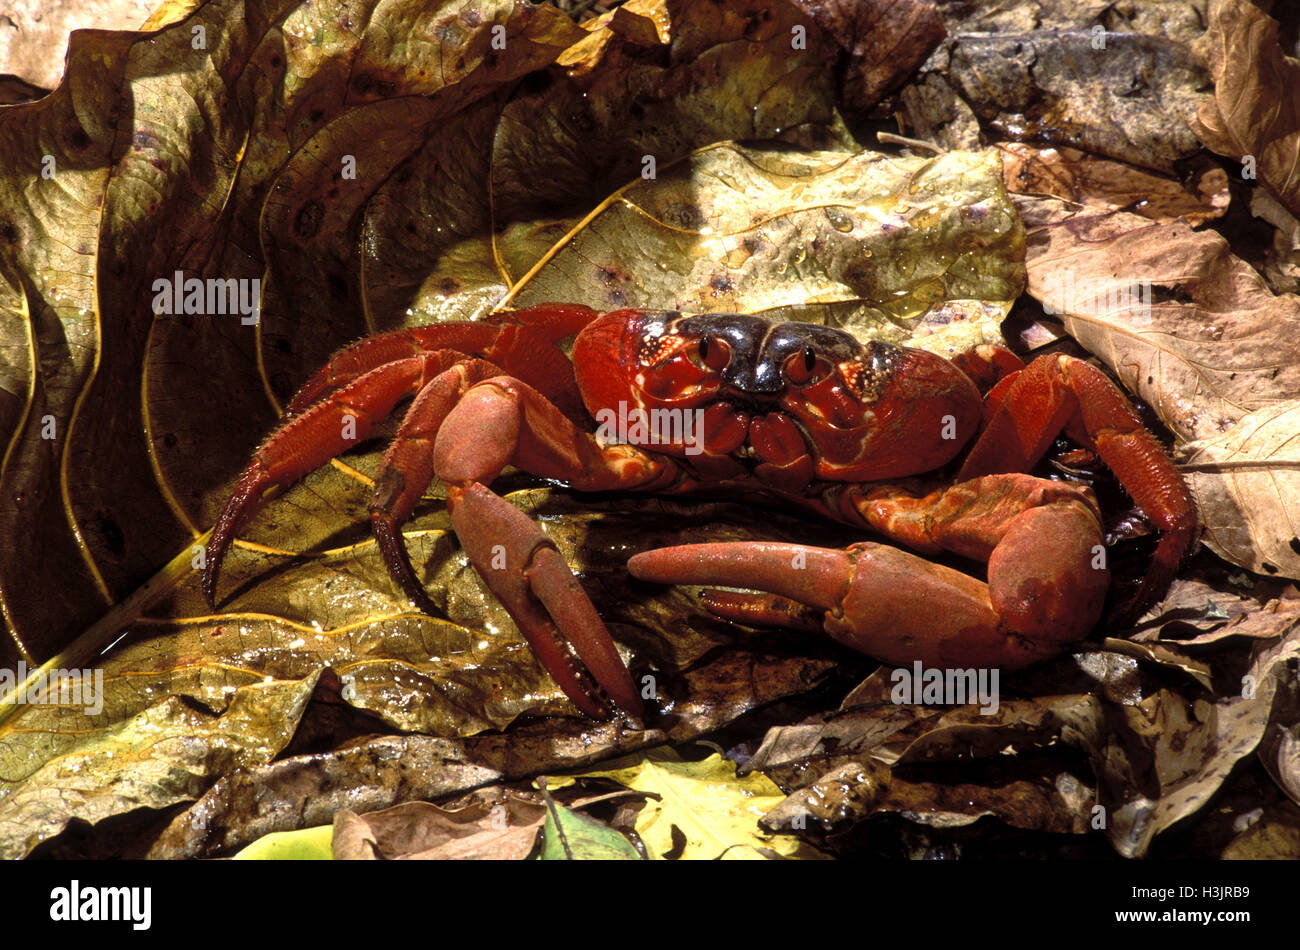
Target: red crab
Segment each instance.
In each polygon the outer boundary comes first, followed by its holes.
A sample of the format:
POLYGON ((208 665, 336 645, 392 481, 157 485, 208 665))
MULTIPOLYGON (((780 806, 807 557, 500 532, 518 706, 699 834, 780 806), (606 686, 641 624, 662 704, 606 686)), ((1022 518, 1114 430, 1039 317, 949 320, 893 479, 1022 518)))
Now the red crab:
POLYGON ((733 314, 698 315, 629 309, 602 314, 582 306, 554 304, 499 314, 485 322, 432 325, 366 339, 339 352, 292 400, 282 425, 258 450, 213 529, 201 586, 211 603, 226 547, 270 485, 288 485, 364 438, 404 397, 414 397, 379 471, 370 508, 373 529, 391 577, 422 610, 438 613, 413 573, 399 530, 435 475, 445 483, 451 523, 473 565, 516 622, 542 663, 578 708, 595 719, 610 715, 609 699, 628 714, 643 714, 638 692, 596 610, 544 531, 488 487, 507 465, 587 491, 634 490, 673 494, 706 487, 777 496, 833 519, 872 529, 925 555, 944 551, 988 562, 987 583, 887 545, 865 541, 841 551, 773 543, 687 545, 644 552, 629 560, 632 575, 656 582, 717 584, 766 591, 758 594, 708 592, 705 604, 717 615, 752 624, 816 625, 852 648, 896 665, 1022 668, 1062 651, 1096 625, 1109 583, 1097 502, 1089 489, 1025 475, 1062 431, 1104 461, 1163 535, 1131 612, 1164 591, 1193 540, 1197 513, 1183 481, 1122 393, 1091 364, 1063 355, 1043 356, 1026 366, 1004 347, 978 347, 951 362, 927 351, 858 340, 833 328, 733 314), (592 421, 613 419, 675 424, 675 431, 633 432, 632 445, 593 431, 592 421), (980 433, 954 475, 941 472, 980 433), (575 334, 571 363, 556 344, 575 334))

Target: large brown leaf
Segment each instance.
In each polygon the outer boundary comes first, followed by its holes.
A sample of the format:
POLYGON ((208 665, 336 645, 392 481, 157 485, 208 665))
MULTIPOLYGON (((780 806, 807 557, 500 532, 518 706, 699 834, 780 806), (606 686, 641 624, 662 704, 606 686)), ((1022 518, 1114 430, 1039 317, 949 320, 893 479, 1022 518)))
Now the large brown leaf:
POLYGON ((1255 178, 1294 214, 1300 214, 1300 104, 1294 92, 1300 80, 1300 61, 1285 55, 1280 44, 1278 22, 1247 0, 1211 0, 1208 29, 1196 46, 1213 73, 1214 96, 1201 104, 1192 127, 1201 140, 1214 151, 1243 161, 1243 177, 1255 178))

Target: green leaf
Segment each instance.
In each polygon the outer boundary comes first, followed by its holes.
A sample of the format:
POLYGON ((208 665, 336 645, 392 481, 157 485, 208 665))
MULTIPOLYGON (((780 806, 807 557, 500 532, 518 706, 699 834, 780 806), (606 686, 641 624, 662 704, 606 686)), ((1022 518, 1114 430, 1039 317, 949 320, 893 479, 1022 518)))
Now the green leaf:
POLYGON ((549 814, 544 825, 542 846, 538 859, 543 860, 638 860, 640 855, 623 834, 592 818, 566 808, 551 801, 549 814))

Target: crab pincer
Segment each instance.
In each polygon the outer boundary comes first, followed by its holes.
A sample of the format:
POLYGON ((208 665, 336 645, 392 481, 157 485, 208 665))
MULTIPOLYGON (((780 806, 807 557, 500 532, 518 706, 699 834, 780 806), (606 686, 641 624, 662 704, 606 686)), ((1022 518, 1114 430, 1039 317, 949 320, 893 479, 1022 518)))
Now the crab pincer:
MULTIPOLYGON (((453 527, 471 563, 517 624, 540 661, 577 707, 593 718, 607 718, 610 711, 604 697, 635 717, 644 714, 640 697, 606 627, 588 597, 541 526, 487 487, 508 464, 579 482, 607 468, 619 455, 617 448, 606 456, 589 435, 580 431, 535 390, 515 378, 500 376, 469 389, 441 423, 432 454, 432 467, 447 486, 447 505, 453 527)), ((613 479, 626 477, 616 466, 607 473, 613 479)))
POLYGON ((608 718, 610 711, 602 693, 621 709, 638 717, 644 713, 640 698, 604 624, 554 544, 531 518, 478 482, 451 488, 447 499, 454 527, 470 562, 518 626, 539 661, 578 708, 592 718, 608 718))
POLYGON ((989 583, 883 543, 863 542, 841 550, 768 542, 695 544, 652 550, 631 557, 627 568, 637 579, 668 584, 716 584, 764 591, 760 594, 707 591, 703 600, 709 612, 741 623, 821 631, 854 650, 902 667, 918 661, 930 667, 979 666, 1018 670, 1060 653, 1065 645, 1085 635, 1099 617, 1110 574, 1104 569, 1062 570, 1061 564, 1088 564, 1087 555, 1101 540, 1100 524, 1086 506, 1067 502, 1026 509, 1013 519, 989 559, 989 583))

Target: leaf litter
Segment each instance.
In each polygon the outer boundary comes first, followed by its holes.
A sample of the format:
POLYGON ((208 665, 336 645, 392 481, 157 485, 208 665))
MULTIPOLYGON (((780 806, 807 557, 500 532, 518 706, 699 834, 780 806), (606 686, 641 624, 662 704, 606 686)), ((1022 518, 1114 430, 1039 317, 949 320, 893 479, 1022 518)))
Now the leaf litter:
MULTIPOLYGON (((646 593, 621 568, 633 550, 693 540, 778 538, 842 546, 848 532, 733 503, 580 497, 512 475, 500 486, 512 502, 541 517, 639 672, 658 676, 663 716, 644 730, 578 720, 459 554, 435 489, 406 529, 417 571, 447 617, 416 615, 393 591, 368 536, 365 507, 382 437, 266 503, 231 556, 219 613, 209 614, 185 565, 276 408, 335 348, 363 334, 562 298, 591 305, 752 311, 951 352, 993 339, 1023 291, 1047 308, 1036 320, 1078 340, 1161 417, 1205 516, 1207 547, 1257 576, 1190 568, 1132 638, 1113 636, 1016 678, 995 713, 896 704, 879 669, 833 711, 796 714, 741 760, 792 794, 766 812, 758 855, 789 853, 776 831, 852 851, 871 828, 895 827, 907 855, 977 854, 984 840, 1076 853, 1100 838, 1124 857, 1158 852, 1160 833, 1197 815, 1219 790, 1274 789, 1215 841, 1216 854, 1294 855, 1296 598, 1295 461, 1294 297, 1270 287, 1211 229, 1240 194, 1179 122, 1199 109, 1201 141, 1231 158, 1252 118, 1232 112, 1214 139, 1211 110, 1252 74, 1188 52, 1195 4, 1136 4, 1127 24, 1107 20, 1107 80, 1082 87, 1063 80, 1095 53, 1080 5, 1034 4, 1037 20, 962 21, 957 4, 943 9, 947 39, 893 97, 907 132, 953 151, 915 155, 861 151, 837 115, 864 116, 914 68, 849 41, 869 18, 831 17, 829 40, 810 22, 808 56, 790 57, 787 38, 805 14, 782 3, 629 3, 579 27, 550 9, 488 3, 388 6, 377 23, 365 2, 304 5, 264 0, 203 68, 178 74, 157 67, 184 55, 189 30, 163 28, 146 55, 138 34, 74 34, 65 80, 46 99, 0 114, 0 150, 54 155, 60 180, 1 191, 0 421, 9 435, 0 478, 5 536, 33 538, 42 558, 6 548, 0 570, 10 660, 87 665, 109 642, 102 712, 29 704, 0 725, 0 852, 53 852, 85 823, 103 828, 101 851, 127 853, 134 826, 105 820, 151 813, 152 836, 134 853, 162 857, 229 855, 269 834, 334 823, 348 829, 347 856, 440 856, 481 850, 453 831, 442 846, 420 837, 438 823, 479 827, 533 777, 633 753, 628 769, 649 769, 644 748, 742 729, 757 711, 838 682, 862 660, 793 634, 746 634, 710 618, 689 589, 646 593), (151 280, 172 273, 264 279, 261 323, 149 314, 151 280), (1080 306, 1078 288, 1121 278, 1150 289, 1149 308, 1080 306), (36 436, 49 415, 66 440, 52 456, 36 436), (392 806, 400 847, 391 850, 377 814, 392 806), (489 37, 501 25, 513 56, 493 57, 489 37), (131 85, 136 113, 119 116, 116 89, 131 85), (336 174, 345 155, 365 171, 352 181, 336 174), (657 157, 655 180, 640 178, 645 154, 657 157), (425 800, 460 800, 455 816, 425 800)), ((1264 146, 1260 184, 1285 205, 1290 184, 1264 146)), ((1240 42, 1217 0, 1204 46, 1240 42)), ((515 848, 536 831, 534 807, 515 833, 482 848, 515 848)), ((677 857, 696 852, 670 830, 651 850, 677 857)), ((193 14, 216 31, 229 18, 216 0, 193 14)))

